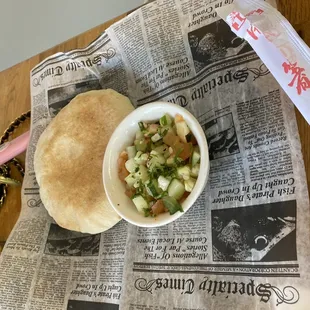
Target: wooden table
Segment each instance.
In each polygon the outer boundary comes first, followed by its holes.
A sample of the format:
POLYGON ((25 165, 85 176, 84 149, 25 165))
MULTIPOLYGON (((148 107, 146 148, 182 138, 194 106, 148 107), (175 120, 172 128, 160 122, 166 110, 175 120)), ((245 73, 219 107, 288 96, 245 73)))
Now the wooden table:
MULTIPOLYGON (((110 25, 126 15, 124 14, 73 38, 14 66, 4 71, 0 72, 0 132, 3 132, 14 119, 30 109, 30 96, 29 73, 32 68, 47 57, 57 52, 68 51, 77 48, 82 48, 86 46, 103 32, 110 25)), ((310 28, 310 0, 278 0, 278 8, 281 12, 292 24, 303 39, 310 46, 310 28)), ((19 215, 21 205, 20 196, 20 188, 10 188, 5 205, 0 210, 0 253, 1 251, 1 246, 7 238, 15 223, 19 215)), ((296 113, 298 125, 307 175, 308 186, 310 189, 310 127, 297 110, 296 113)), ((24 162, 24 154, 18 157, 24 162)), ((17 135, 21 132, 16 132, 17 135)))

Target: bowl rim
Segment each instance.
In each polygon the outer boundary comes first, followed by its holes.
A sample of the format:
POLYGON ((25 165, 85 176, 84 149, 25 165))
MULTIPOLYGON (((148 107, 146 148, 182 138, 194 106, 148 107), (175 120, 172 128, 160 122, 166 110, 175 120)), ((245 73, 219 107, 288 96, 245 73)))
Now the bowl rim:
MULTIPOLYGON (((102 173, 103 183, 106 196, 113 209, 121 218, 134 225, 140 227, 159 227, 170 223, 176 220, 186 213, 194 204, 205 188, 209 177, 210 164, 207 139, 203 130, 200 124, 194 115, 193 115, 187 110, 179 105, 163 101, 156 101, 151 103, 146 104, 135 109, 122 120, 115 129, 110 138, 106 148, 103 160, 102 173), (109 188, 107 182, 111 179, 107 177, 109 174, 109 158, 113 152, 112 153, 112 148, 115 138, 119 136, 119 131, 126 125, 131 122, 138 124, 139 121, 143 121, 143 111, 154 107, 163 109, 163 114, 167 113, 164 108, 168 106, 175 110, 175 114, 179 113, 183 116, 186 115, 185 119, 187 118, 191 120, 190 122, 195 124, 195 129, 190 131, 195 131, 195 135, 197 142, 200 140, 199 146, 201 155, 201 161, 207 166, 200 169, 196 184, 193 190, 190 194, 184 201, 182 205, 184 212, 178 212, 173 215, 169 215, 167 219, 145 223, 139 223, 123 214, 117 207, 113 200, 112 195, 105 189, 109 188), (141 113, 141 118, 136 117, 136 113, 141 113), (202 171, 204 171, 204 175, 202 175, 202 171), (201 142, 204 145, 200 145, 201 142)), ((144 218, 141 214, 142 220, 144 218)), ((155 117, 154 120, 158 118, 155 117)))

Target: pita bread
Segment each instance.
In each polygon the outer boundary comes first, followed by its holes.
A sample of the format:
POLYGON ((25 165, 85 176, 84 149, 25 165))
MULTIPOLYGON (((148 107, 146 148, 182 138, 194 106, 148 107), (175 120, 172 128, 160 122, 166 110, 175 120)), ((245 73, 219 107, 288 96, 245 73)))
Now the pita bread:
POLYGON ((102 178, 102 167, 105 150, 111 135, 119 123, 134 109, 128 98, 112 90, 111 89, 91 91, 76 96, 67 106, 62 109, 45 130, 39 139, 34 158, 34 167, 40 190, 41 199, 48 212, 61 227, 71 230, 93 234, 105 231, 115 225, 121 219, 110 205, 105 195, 102 178))

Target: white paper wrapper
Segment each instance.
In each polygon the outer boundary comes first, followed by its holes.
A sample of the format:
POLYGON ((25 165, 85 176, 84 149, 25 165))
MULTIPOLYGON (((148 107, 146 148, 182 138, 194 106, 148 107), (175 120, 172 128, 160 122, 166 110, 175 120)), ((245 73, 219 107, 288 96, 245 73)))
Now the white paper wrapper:
POLYGON ((270 5, 264 1, 246 0, 237 0, 232 4, 221 8, 217 10, 218 14, 225 20, 235 34, 248 41, 267 67, 271 72, 310 125, 310 49, 299 36, 287 20, 275 9, 270 5))

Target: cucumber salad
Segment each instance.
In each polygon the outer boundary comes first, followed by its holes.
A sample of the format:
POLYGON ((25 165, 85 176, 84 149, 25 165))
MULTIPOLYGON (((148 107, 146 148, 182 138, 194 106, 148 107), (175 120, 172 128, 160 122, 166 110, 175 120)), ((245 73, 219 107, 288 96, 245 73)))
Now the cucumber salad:
POLYGON ((143 122, 139 122, 139 129, 136 133, 133 145, 129 146, 119 155, 118 162, 118 173, 120 180, 125 182, 126 188, 125 194, 132 200, 138 211, 147 217, 154 216, 168 211, 171 215, 179 211, 183 212, 181 204, 194 188, 200 167, 200 151, 196 140, 184 119, 181 115, 176 115, 174 119, 166 113, 156 122, 149 123, 143 122))

